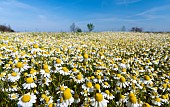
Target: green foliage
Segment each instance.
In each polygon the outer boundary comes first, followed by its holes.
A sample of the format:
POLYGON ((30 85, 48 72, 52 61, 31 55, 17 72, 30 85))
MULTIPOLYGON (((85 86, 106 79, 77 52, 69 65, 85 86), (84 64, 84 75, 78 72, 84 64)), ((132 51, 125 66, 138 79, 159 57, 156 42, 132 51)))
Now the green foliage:
POLYGON ((87 26, 90 33, 94 28, 94 25, 91 23, 87 24, 87 26))
POLYGON ((10 26, 2 25, 0 25, 0 31, 5 32, 15 32, 10 26))

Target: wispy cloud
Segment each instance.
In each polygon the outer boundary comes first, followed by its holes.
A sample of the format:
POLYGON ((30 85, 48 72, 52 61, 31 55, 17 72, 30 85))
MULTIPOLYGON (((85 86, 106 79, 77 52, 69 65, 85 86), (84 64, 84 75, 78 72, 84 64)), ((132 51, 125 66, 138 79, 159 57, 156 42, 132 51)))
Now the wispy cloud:
POLYGON ((142 0, 116 0, 116 4, 119 5, 125 5, 135 3, 140 1, 142 0))
POLYGON ((132 17, 140 16, 138 17, 143 17, 149 20, 159 18, 168 18, 166 17, 170 16, 170 14, 166 14, 162 15, 158 14, 161 13, 165 11, 170 11, 170 5, 165 5, 163 6, 151 8, 142 12, 138 13, 132 17))
POLYGON ((1 2, 0 6, 8 8, 18 8, 25 9, 34 10, 35 12, 36 8, 30 5, 20 2, 16 0, 7 0, 2 2, 1 2))
POLYGON ((159 11, 168 10, 170 10, 170 5, 164 5, 166 6, 162 6, 149 9, 135 15, 146 15, 155 13, 159 11))

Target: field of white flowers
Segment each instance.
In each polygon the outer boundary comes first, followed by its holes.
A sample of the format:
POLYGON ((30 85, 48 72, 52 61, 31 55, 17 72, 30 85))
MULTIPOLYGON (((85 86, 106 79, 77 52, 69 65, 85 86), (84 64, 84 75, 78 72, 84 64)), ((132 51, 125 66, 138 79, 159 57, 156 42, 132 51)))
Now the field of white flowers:
POLYGON ((93 106, 96 107, 155 107, 157 106, 166 107, 170 106, 170 34, 124 33, 100 32, 102 33, 0 33, 0 107, 14 107, 18 106, 25 107, 85 107, 93 106))

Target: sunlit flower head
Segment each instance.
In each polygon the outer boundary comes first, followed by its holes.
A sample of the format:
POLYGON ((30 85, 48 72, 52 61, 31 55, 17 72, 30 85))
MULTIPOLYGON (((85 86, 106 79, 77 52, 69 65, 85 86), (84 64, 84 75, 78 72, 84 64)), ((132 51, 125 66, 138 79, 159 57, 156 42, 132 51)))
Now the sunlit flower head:
POLYGON ((18 103, 17 103, 19 107, 32 107, 35 102, 36 104, 36 101, 37 97, 33 94, 28 93, 23 95, 19 98, 19 99, 18 103))

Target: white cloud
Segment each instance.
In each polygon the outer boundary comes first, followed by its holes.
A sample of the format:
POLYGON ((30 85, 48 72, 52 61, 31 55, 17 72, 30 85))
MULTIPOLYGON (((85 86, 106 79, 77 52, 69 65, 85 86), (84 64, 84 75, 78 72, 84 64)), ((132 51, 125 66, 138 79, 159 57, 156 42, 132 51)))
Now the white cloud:
POLYGON ((125 5, 135 3, 140 1, 142 0, 116 0, 116 4, 121 5, 127 4, 125 5))
POLYGON ((6 0, 2 2, 1 2, 0 6, 2 7, 9 8, 18 8, 25 9, 34 10, 35 12, 36 8, 30 5, 20 2, 16 0, 6 0))
POLYGON ((149 9, 135 15, 141 15, 139 16, 145 15, 152 14, 156 12, 166 10, 170 10, 170 5, 163 5, 165 6, 156 7, 149 9))

